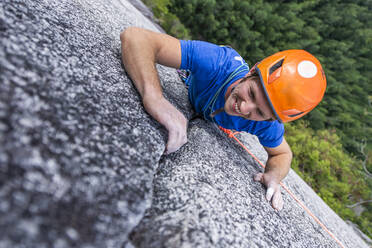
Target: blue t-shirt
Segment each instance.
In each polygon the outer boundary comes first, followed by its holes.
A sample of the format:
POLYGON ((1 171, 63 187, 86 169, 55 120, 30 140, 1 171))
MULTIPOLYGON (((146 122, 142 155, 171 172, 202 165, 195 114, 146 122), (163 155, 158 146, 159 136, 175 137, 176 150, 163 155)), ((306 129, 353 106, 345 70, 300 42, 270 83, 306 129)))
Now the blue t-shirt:
MULTIPOLYGON (((188 41, 180 40, 182 54, 181 69, 190 70, 190 75, 185 83, 189 86, 188 93, 189 99, 197 112, 202 114, 205 110, 207 105, 229 76, 233 72, 245 62, 241 56, 232 48, 224 46, 218 46, 207 42, 199 41, 188 41)), ((224 107, 225 101, 224 97, 227 89, 233 82, 244 77, 248 71, 243 71, 232 78, 232 80, 222 88, 217 98, 213 108, 205 117, 210 120, 225 128, 240 131, 245 131, 257 136, 262 145, 268 147, 277 147, 283 141, 284 128, 283 124, 277 121, 255 121, 249 120, 236 116, 231 116, 223 112, 216 115, 212 120, 209 114, 216 110, 224 107)))

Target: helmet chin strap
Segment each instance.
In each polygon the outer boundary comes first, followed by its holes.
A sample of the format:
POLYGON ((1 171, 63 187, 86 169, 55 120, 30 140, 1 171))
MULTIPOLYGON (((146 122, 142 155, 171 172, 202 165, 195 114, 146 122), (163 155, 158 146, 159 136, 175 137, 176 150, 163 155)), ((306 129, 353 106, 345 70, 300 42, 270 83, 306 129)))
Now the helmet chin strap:
MULTIPOLYGON (((230 74, 226 80, 219 88, 215 94, 206 105, 203 111, 203 115, 205 119, 209 119, 211 115, 215 116, 223 111, 223 108, 216 110, 212 113, 215 104, 219 95, 225 86, 236 76, 240 73, 242 73, 248 71, 248 66, 247 64, 243 64, 238 67, 230 74)), ((214 121, 212 117, 212 121, 214 121)), ((223 96, 226 97, 226 96, 227 95, 223 96)))
POLYGON ((212 113, 210 115, 211 118, 213 118, 218 114, 224 111, 224 110, 223 106, 222 108, 216 110, 212 113))

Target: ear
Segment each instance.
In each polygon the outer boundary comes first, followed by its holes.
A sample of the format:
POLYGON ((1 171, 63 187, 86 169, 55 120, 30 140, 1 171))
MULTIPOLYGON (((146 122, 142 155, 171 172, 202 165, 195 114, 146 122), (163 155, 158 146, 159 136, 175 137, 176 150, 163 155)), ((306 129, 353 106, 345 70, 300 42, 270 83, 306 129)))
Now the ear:
POLYGON ((258 61, 253 67, 252 66, 248 74, 247 75, 247 76, 252 75, 256 72, 256 66, 258 65, 258 61))

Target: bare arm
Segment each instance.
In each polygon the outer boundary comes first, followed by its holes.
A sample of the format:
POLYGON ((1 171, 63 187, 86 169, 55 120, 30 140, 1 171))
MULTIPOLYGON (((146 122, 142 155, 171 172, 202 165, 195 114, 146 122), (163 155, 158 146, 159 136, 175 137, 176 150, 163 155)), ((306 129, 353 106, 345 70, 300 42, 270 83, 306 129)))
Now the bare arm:
POLYGON ((187 120, 177 109, 164 98, 157 71, 154 63, 159 63, 171 67, 179 68, 181 63, 181 49, 179 40, 168 35, 154 32, 139 28, 131 27, 123 31, 120 36, 122 45, 122 59, 126 70, 131 78, 141 97, 145 108, 148 113, 168 130, 168 140, 165 152, 170 153, 178 150, 181 146, 187 142, 187 137, 186 133, 187 127, 187 120))
POLYGON ((278 183, 288 174, 290 168, 292 157, 292 153, 290 148, 288 144, 285 139, 284 137, 282 142, 278 147, 272 148, 265 147, 265 149, 268 153, 269 157, 266 165, 265 172, 267 174, 272 174, 273 177, 275 177, 278 183))
POLYGON ((155 63, 159 63, 171 67, 179 68, 181 63, 181 50, 179 40, 166 34, 157 33, 144 29, 134 27, 130 27, 123 31, 120 36, 122 44, 122 57, 125 68, 129 74, 143 99, 145 99, 154 95, 161 96, 162 92, 157 72, 155 67, 155 63))
POLYGON ((272 148, 265 147, 265 149, 268 153, 269 157, 266 165, 264 173, 260 173, 255 176, 255 180, 260 182, 264 184, 267 188, 266 199, 272 202, 272 206, 276 209, 280 210, 283 206, 283 202, 280 190, 280 181, 283 180, 288 173, 291 165, 292 157, 292 153, 290 148, 288 144, 284 138, 282 142, 278 147, 272 148))

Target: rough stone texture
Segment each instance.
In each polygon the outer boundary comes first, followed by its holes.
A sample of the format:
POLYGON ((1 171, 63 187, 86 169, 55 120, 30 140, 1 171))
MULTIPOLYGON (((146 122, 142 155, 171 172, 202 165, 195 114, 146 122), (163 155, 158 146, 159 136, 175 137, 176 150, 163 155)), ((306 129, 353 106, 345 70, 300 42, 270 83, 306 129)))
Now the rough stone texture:
MULTIPOLYGON (((163 150, 166 132, 144 112, 137 93, 122 69, 119 34, 126 26, 142 24, 149 28, 154 28, 134 7, 124 1, 30 1, 1 1, 0 6, 0 28, 1 32, 0 61, 1 66, 0 101, 0 198, 0 247, 22 247, 22 243, 35 247, 82 247, 91 245, 95 247, 120 247, 127 239, 127 235, 138 222, 151 202, 152 178, 163 150)), ((188 117, 193 112, 187 102, 187 94, 175 71, 161 67, 162 82, 168 90, 171 99, 188 117)))
MULTIPOLYGON (((260 169, 244 151, 212 125, 200 119, 191 120, 189 130, 189 143, 176 153, 162 158, 167 136, 165 130, 147 115, 134 88, 122 67, 119 34, 124 28, 134 25, 156 30, 154 25, 126 0, 2 0, 0 6, 0 247, 130 247, 134 245, 140 247, 337 247, 336 243, 284 192, 285 207, 282 212, 275 212, 264 199, 264 187, 252 181, 253 175, 260 169)), ((295 173, 291 172, 285 182, 337 236, 348 247, 367 247, 365 243, 336 215, 316 195, 295 173)), ((190 120, 194 114, 187 98, 187 92, 174 70, 159 66, 159 74, 167 96, 190 120)), ((249 135, 243 135, 244 142, 264 161, 267 157, 256 139, 249 135)))
MULTIPOLYGON (((190 142, 178 153, 167 157, 160 161, 160 165, 154 180, 154 194, 151 208, 147 210, 144 218, 131 235, 134 244, 139 247, 317 247, 338 247, 337 243, 286 193, 283 193, 285 204, 284 210, 278 212, 273 210, 264 198, 264 188, 259 184, 253 181, 253 176, 261 170, 260 166, 238 146, 232 140, 214 134, 218 131, 205 121, 199 120, 193 122, 189 130, 189 136, 190 142)), ((291 172, 285 182, 337 237, 343 242, 346 247, 367 247, 350 229, 295 173, 291 172)), ((261 160, 266 160, 263 150, 252 137, 246 136, 241 139, 256 147, 252 150, 261 160)))

